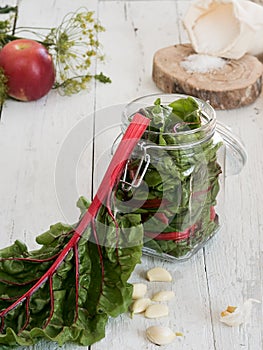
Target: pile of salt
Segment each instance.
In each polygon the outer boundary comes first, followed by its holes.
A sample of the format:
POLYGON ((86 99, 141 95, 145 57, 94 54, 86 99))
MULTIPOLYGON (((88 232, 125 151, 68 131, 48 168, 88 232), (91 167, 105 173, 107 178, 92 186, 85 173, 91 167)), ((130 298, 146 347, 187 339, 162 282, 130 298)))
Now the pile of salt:
POLYGON ((227 61, 227 60, 220 57, 212 56, 204 54, 191 54, 183 61, 180 64, 186 71, 191 72, 206 73, 223 68, 227 61))

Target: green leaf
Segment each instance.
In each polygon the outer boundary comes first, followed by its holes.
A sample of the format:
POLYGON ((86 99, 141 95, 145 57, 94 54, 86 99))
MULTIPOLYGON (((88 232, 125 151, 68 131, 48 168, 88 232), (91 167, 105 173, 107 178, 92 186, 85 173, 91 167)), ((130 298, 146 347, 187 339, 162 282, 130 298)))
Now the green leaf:
POLYGON ((105 76, 101 71, 100 73, 95 75, 94 78, 99 81, 103 83, 110 83, 112 82, 110 78, 107 76, 105 76))
POLYGON ((2 7, 0 7, 0 14, 5 14, 11 12, 17 12, 17 6, 10 6, 6 5, 2 7))
POLYGON ((188 116, 199 110, 199 106, 197 102, 191 97, 186 97, 188 98, 183 98, 176 100, 169 104, 170 107, 172 107, 174 113, 178 116, 184 121, 185 121, 188 116))
POLYGON ((162 99, 158 98, 154 101, 154 105, 161 105, 161 100, 162 99))
MULTIPOLYGON (((0 336, 0 349, 7 349, 17 345, 28 346, 37 343, 41 339, 56 342, 60 345, 69 342, 85 346, 92 344, 105 336, 105 329, 109 317, 115 317, 122 313, 127 311, 131 302, 132 286, 127 282, 136 264, 141 260, 143 231, 139 215, 129 214, 117 217, 118 225, 118 234, 116 234, 115 223, 107 212, 106 208, 102 207, 99 213, 100 222, 96 222, 98 243, 95 239, 93 228, 88 227, 78 242, 77 248, 78 260, 78 269, 76 265, 76 251, 71 250, 54 273, 51 280, 46 281, 32 294, 28 303, 28 311, 26 311, 26 301, 22 302, 15 308, 5 315, 3 319, 4 328, 0 336), (76 288, 78 288, 78 296, 77 300, 78 310, 76 319, 76 288), (28 324, 22 332, 21 331, 29 315, 28 324), (53 314, 51 314, 52 303, 54 301, 53 314), (50 290, 50 281, 52 281, 52 294, 50 290), (76 285, 76 275, 79 279, 76 285), (106 224, 100 228, 101 223, 106 224)), ((28 251, 26 245, 18 241, 9 247, 0 250, 0 311, 5 309, 13 303, 14 298, 21 296, 50 268, 58 254, 61 252, 72 236, 72 226, 59 223, 51 226, 48 231, 37 237, 37 242, 42 245, 38 250, 28 251)), ((83 213, 90 203, 82 197, 78 200, 78 205, 83 213)))

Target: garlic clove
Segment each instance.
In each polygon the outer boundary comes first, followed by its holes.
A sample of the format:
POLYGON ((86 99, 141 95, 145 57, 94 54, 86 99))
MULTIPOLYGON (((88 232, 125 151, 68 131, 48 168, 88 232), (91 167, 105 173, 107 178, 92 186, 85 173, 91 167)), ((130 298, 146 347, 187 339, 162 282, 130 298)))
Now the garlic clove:
POLYGON ((153 295, 152 300, 155 301, 159 302, 168 301, 174 298, 175 294, 173 291, 161 291, 153 295))
POLYGON ((168 327, 160 326, 150 326, 150 327, 146 329, 146 335, 148 339, 149 340, 153 343, 157 345, 164 345, 172 343, 175 338, 176 338, 176 334, 168 327))
POLYGON ((227 309, 222 312, 221 313, 220 318, 219 320, 229 326, 238 326, 243 323, 247 322, 250 316, 252 309, 252 304, 253 302, 260 303, 260 301, 253 299, 247 299, 242 306, 238 307, 228 306, 227 309))
POLYGON ((154 304, 150 305, 146 308, 144 316, 147 318, 158 318, 168 316, 169 312, 168 306, 164 304, 154 304))
POLYGON ((147 271, 147 279, 150 281, 170 282, 172 281, 172 277, 170 273, 165 269, 160 267, 156 267, 147 271))
POLYGON ((139 299, 144 297, 147 291, 147 285, 142 283, 135 283, 134 282, 133 287, 132 299, 139 299))
POLYGON ((141 298, 136 300, 135 300, 131 306, 131 310, 133 314, 136 314, 144 312, 149 305, 151 304, 151 300, 148 298, 141 298))

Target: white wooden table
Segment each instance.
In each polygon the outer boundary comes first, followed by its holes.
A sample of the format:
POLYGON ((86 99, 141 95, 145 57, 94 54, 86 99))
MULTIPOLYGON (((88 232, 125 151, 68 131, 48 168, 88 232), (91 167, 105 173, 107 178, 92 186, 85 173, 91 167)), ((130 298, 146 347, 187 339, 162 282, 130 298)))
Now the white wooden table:
MULTIPOLYGON (((91 83, 89 91, 70 97, 61 97, 55 90, 36 102, 24 103, 8 100, 1 113, 0 132, 0 219, 1 247, 11 244, 16 238, 25 241, 31 248, 35 248, 34 237, 48 228, 50 224, 63 221, 75 222, 79 214, 74 204, 80 194, 90 199, 99 182, 110 156, 110 147, 119 130, 120 112, 124 104, 137 97, 158 91, 151 78, 152 57, 155 51, 165 46, 188 41, 181 24, 181 19, 190 1, 162 0, 127 1, 69 0, 18 0, 19 14, 17 25, 38 26, 54 26, 60 22, 64 14, 81 6, 85 6, 96 12, 106 30, 100 37, 106 57, 104 64, 98 62, 95 68, 111 77, 112 84, 91 83), (85 127, 86 148, 78 164, 70 161, 63 165, 69 177, 63 178, 61 174, 61 156, 67 149, 68 141, 80 125, 85 127)), ((262 304, 255 304, 249 323, 232 329, 219 322, 219 314, 229 304, 239 305, 249 298, 255 298, 262 301, 263 279, 263 203, 262 199, 263 187, 263 95, 256 102, 242 109, 217 112, 218 119, 230 127, 245 143, 249 159, 241 174, 227 179, 225 200, 226 222, 221 232, 190 260, 184 263, 174 264, 144 257, 133 274, 132 281, 144 281, 144 271, 153 266, 160 265, 168 269, 173 275, 173 283, 168 287, 177 295, 170 304, 170 316, 157 320, 158 324, 167 325, 185 335, 164 349, 205 350, 259 350, 263 348, 262 327, 262 304)), ((138 315, 132 319, 124 314, 108 323, 105 339, 91 346, 91 350, 117 350, 158 349, 155 345, 148 342, 145 336, 145 328, 155 322, 138 315)), ((48 350, 59 349, 57 344, 40 343, 29 349, 48 350)), ((151 294, 161 288, 158 283, 150 287, 151 294)), ((60 349, 82 349, 68 344, 60 349)), ((1 5, 17 2, 0 0, 1 5)))

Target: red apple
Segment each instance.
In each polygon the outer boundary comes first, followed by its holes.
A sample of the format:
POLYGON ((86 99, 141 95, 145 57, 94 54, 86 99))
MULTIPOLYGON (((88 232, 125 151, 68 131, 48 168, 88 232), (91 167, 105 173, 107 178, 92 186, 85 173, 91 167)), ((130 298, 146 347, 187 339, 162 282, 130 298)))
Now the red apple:
POLYGON ((27 39, 17 39, 6 44, 0 51, 0 67, 2 67, 8 80, 8 95, 18 100, 25 101, 37 100, 47 94, 53 86, 55 79, 55 70, 52 58, 47 49, 41 44, 33 40, 27 39))

